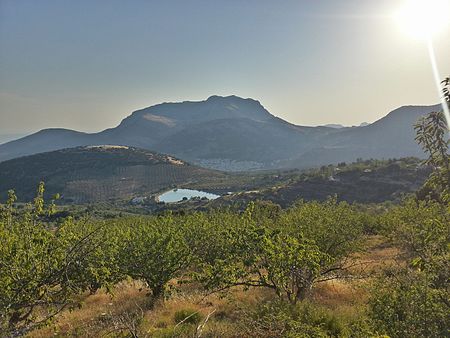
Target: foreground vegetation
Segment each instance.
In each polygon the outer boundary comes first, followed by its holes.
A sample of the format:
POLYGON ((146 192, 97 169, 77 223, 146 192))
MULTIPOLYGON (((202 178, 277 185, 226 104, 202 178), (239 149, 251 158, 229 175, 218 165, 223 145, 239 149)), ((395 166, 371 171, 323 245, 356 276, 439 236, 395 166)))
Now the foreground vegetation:
MULTIPOLYGON (((29 212, 17 216, 11 203, 15 198, 11 195, 10 203, 4 207, 0 237, 3 244, 0 250, 1 277, 0 293, 2 329, 6 336, 21 335, 47 323, 66 309, 82 306, 80 296, 104 290, 114 295, 126 280, 132 280, 147 292, 140 296, 139 314, 127 311, 130 322, 139 321, 133 332, 137 335, 151 334, 143 321, 145 312, 159 307, 172 297, 178 298, 194 294, 213 299, 218 295, 230 297, 237 292, 264 290, 265 300, 246 309, 249 313, 237 323, 248 330, 259 327, 257 336, 293 336, 297 337, 322 336, 363 337, 387 334, 393 337, 443 337, 448 335, 448 303, 449 209, 438 202, 410 200, 384 213, 375 215, 357 210, 349 204, 331 199, 326 202, 300 202, 285 211, 269 203, 253 203, 242 213, 225 210, 176 216, 169 214, 161 216, 120 218, 106 222, 69 219, 50 228, 42 221, 51 210, 42 207, 42 200, 38 197, 29 212), (314 303, 314 294, 330 280, 373 288, 366 303, 350 317, 344 318, 331 309, 314 303), (386 273, 370 271, 370 264, 360 257, 375 232, 384 236, 400 250, 399 263, 391 265, 386 273)), ((171 336, 176 331, 178 336, 191 336, 206 317, 187 307, 172 324, 167 323, 152 335, 171 336)), ((221 317, 229 314, 209 318, 205 326, 214 323, 208 330, 211 336, 226 336, 226 331, 214 331, 214 325, 223 324, 221 317)), ((111 326, 104 330, 130 334, 130 328, 111 326)), ((239 336, 226 319, 229 336, 239 336)))
POLYGON ((433 113, 417 125, 417 140, 429 154, 428 164, 434 170, 420 190, 396 206, 361 207, 331 198, 325 201, 299 201, 285 209, 271 202, 251 202, 243 209, 224 208, 202 212, 167 213, 156 216, 120 217, 108 220, 63 218, 56 221, 51 217, 56 208, 54 202, 44 203, 44 184, 40 185, 33 203, 18 211, 15 206, 16 195, 10 190, 8 202, 0 208, 0 329, 3 336, 38 336, 183 337, 449 337, 450 291, 448 285, 450 278, 450 169, 443 114, 433 113), (340 300, 329 301, 331 295, 340 300))

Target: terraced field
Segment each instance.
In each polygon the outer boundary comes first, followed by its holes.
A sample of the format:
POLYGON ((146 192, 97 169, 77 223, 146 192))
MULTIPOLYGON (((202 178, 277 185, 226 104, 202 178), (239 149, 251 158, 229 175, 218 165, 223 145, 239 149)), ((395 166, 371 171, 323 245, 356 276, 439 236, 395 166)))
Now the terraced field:
POLYGON ((95 147, 79 147, 29 156, 0 163, 0 192, 3 200, 6 196, 7 189, 15 189, 20 200, 27 201, 33 198, 35 189, 40 181, 45 181, 48 196, 57 193, 61 194, 63 203, 80 203, 122 199, 128 199, 140 195, 151 195, 174 186, 203 184, 226 181, 227 175, 223 173, 194 166, 170 156, 130 147, 102 146, 95 147))

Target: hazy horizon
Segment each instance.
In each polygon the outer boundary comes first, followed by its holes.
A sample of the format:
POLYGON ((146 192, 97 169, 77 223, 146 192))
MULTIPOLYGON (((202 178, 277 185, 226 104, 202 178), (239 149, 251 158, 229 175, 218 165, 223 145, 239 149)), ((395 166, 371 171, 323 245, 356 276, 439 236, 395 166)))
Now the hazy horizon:
MULTIPOLYGON (((115 126, 133 111, 164 102, 201 101, 212 95, 250 97, 261 102, 270 113, 298 125, 342 124, 348 126, 375 121, 402 105, 431 105, 439 103, 425 44, 403 35, 390 16, 404 1, 314 1, 286 1, 281 4, 271 1, 194 1, 190 2, 174 1, 159 2, 153 1, 56 1, 44 0, 39 2, 0 0, 0 134, 30 133, 44 128, 57 127, 93 132, 115 126)), ((443 62, 450 58, 450 32, 448 28, 433 39, 442 76, 450 74, 450 64, 443 62)))

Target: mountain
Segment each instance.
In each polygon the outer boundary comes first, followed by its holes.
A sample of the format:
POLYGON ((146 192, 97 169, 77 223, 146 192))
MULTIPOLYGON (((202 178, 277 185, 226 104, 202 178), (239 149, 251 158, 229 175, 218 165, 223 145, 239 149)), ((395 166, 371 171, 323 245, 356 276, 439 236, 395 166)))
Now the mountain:
POLYGON ((294 148, 305 142, 301 127, 297 127, 270 114, 258 101, 231 96, 227 97, 212 96, 205 101, 162 104, 135 112, 127 118, 116 128, 104 131, 98 135, 103 141, 120 140, 121 143, 151 149, 175 155, 181 158, 195 162, 200 159, 228 159, 238 161, 247 161, 268 162, 289 156, 294 148))
POLYGON ((136 111, 122 121, 117 127, 91 134, 64 129, 46 129, 15 141, 0 145, 0 161, 37 153, 79 146, 110 144, 131 146, 169 154, 190 162, 219 169, 244 170, 259 168, 300 167, 312 166, 341 161, 351 161, 357 158, 384 157, 422 156, 421 149, 415 144, 412 126, 418 117, 439 108, 438 106, 411 106, 399 108, 380 120, 368 126, 348 128, 314 127, 297 126, 287 122, 269 113, 258 101, 234 96, 211 96, 207 100, 197 102, 163 103, 136 111))
POLYGON ((46 197, 50 196, 56 193, 60 193, 64 203, 74 202, 79 203, 123 199, 129 199, 136 196, 152 194, 171 187, 190 183, 203 182, 206 177, 210 180, 223 178, 225 174, 218 172, 194 166, 173 157, 131 147, 102 145, 96 146, 79 147, 32 155, 10 160, 0 163, 0 192, 3 194, 0 199, 4 199, 6 191, 14 188, 21 201, 30 201, 35 195, 35 191, 40 181, 44 181, 46 185, 46 197))
POLYGON ((93 135, 66 129, 61 129, 54 128, 50 129, 45 129, 31 135, 0 145, 0 161, 6 160, 28 155, 50 151, 59 149, 68 148, 85 145, 95 144, 95 135, 93 135))
POLYGON ((27 135, 26 133, 21 134, 17 133, 13 134, 0 134, 0 144, 2 144, 16 139, 21 138, 27 135))
POLYGON ((357 158, 368 159, 372 158, 377 159, 399 158, 408 156, 423 157, 423 152, 414 140, 415 134, 413 126, 417 119, 426 114, 440 109, 440 105, 432 106, 405 106, 392 111, 388 115, 369 125, 360 127, 347 128, 338 133, 326 135, 321 141, 323 146, 313 148, 305 152, 295 159, 289 162, 286 166, 291 167, 306 167, 341 162, 354 162, 357 158))
MULTIPOLYGON (((324 125, 321 126, 324 127, 339 129, 346 128, 350 128, 352 127, 348 127, 341 124, 326 124, 324 125)), ((370 124, 366 122, 362 122, 359 126, 360 127, 368 126, 370 124)), ((355 127, 354 125, 353 127, 355 127)))
POLYGON ((334 128, 338 129, 345 128, 345 126, 341 124, 326 124, 322 126, 325 127, 334 128))

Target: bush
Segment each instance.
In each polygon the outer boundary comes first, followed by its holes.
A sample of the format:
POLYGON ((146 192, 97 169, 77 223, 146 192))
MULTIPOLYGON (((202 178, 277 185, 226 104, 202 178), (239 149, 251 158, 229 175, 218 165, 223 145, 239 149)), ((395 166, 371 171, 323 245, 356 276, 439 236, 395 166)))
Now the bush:
POLYGON ((445 290, 436 288, 432 285, 432 281, 426 273, 420 272, 408 272, 402 269, 401 271, 387 277, 380 279, 375 285, 372 297, 370 301, 370 314, 375 326, 380 333, 384 333, 393 338, 414 337, 448 337, 450 328, 448 323, 449 307, 445 304, 445 300, 448 294, 445 290))
POLYGON ((303 338, 314 337, 318 338, 333 337, 368 337, 372 336, 370 329, 366 324, 366 320, 357 320, 345 318, 336 314, 330 310, 306 301, 293 305, 283 302, 269 302, 261 305, 255 310, 250 311, 243 323, 247 335, 253 337, 280 337, 303 338))
POLYGON ((28 205, 24 210, 18 211, 14 208, 15 195, 13 191, 9 191, 9 198, 6 205, 0 205, 0 331, 11 336, 19 336, 47 323, 67 306, 74 305, 74 296, 80 293, 90 286, 96 276, 95 281, 104 281, 101 271, 103 267, 96 270, 99 265, 87 264, 99 239, 96 227, 91 227, 85 233, 81 234, 79 224, 69 219, 62 224, 55 230, 43 221, 44 216, 53 214, 54 204, 46 206, 43 198, 44 186, 41 182, 33 205, 28 205), (89 269, 92 273, 88 274, 89 269))
POLYGON ((431 201, 421 201, 409 200, 402 205, 391 210, 384 218, 386 230, 392 241, 400 247, 406 264, 400 266, 396 269, 387 270, 374 285, 370 305, 370 314, 375 324, 382 332, 392 337, 449 337, 450 329, 448 322, 450 291, 447 284, 450 279, 450 268, 448 263, 450 259, 450 214, 447 206, 431 201))

